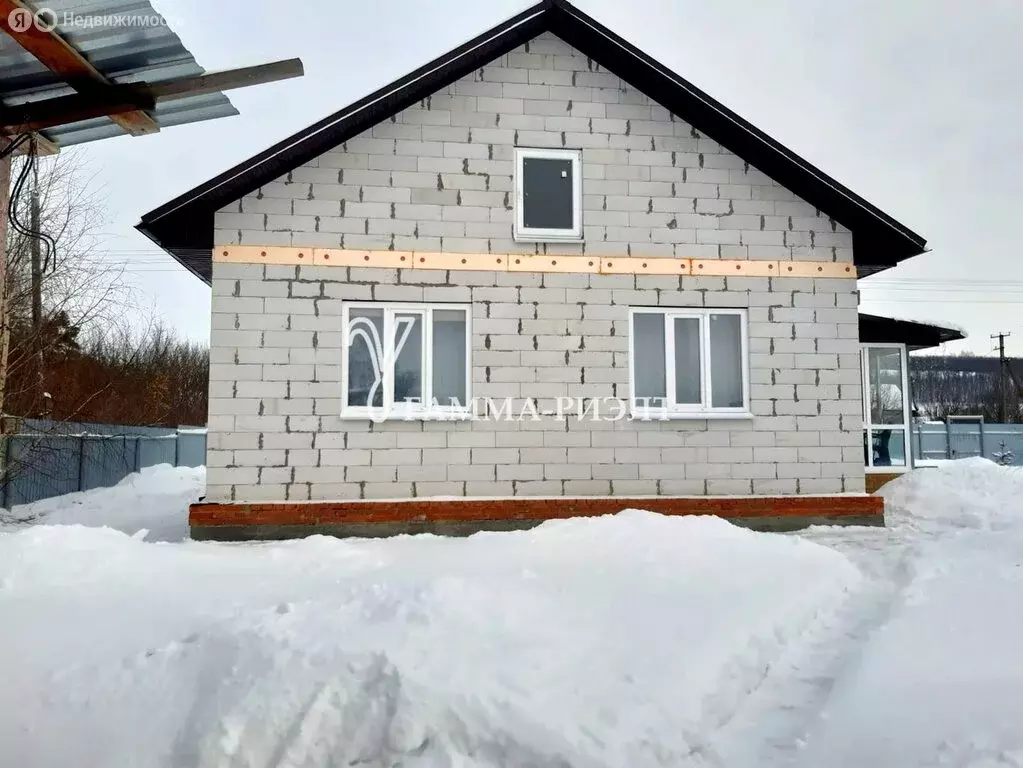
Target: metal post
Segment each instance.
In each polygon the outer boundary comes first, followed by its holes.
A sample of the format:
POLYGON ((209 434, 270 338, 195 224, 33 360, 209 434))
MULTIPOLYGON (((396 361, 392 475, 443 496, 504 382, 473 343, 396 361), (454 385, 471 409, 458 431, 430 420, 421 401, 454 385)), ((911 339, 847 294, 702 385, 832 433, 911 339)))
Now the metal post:
POLYGON ((83 486, 84 478, 85 435, 80 435, 78 439, 79 443, 78 460, 78 473, 77 490, 80 491, 84 490, 83 486))
POLYGON ((6 509, 8 500, 8 487, 10 480, 7 473, 8 466, 9 444, 10 438, 5 435, 0 430, 0 479, 2 479, 2 488, 0 488, 0 507, 6 509))

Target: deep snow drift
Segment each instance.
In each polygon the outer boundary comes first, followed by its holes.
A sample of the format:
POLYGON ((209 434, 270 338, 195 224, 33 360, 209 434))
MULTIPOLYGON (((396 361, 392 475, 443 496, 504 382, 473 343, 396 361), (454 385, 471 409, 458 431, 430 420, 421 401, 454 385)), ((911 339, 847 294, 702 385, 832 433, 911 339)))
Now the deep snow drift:
POLYGON ((499 766, 588 767, 697 766, 818 768, 1023 767, 1023 617, 1023 498, 1020 472, 976 460, 915 472, 887 486, 889 529, 818 528, 794 537, 749 532, 713 518, 669 518, 632 510, 607 518, 551 522, 528 532, 446 539, 428 536, 343 541, 320 537, 269 544, 154 543, 110 529, 73 525, 109 523, 131 533, 143 526, 168 539, 184 532, 186 504, 201 492, 202 473, 157 468, 118 487, 36 504, 36 520, 66 525, 15 525, 0 534, 0 763, 20 766, 499 766))
POLYGON ((188 537, 187 505, 198 499, 205 484, 205 468, 173 467, 167 464, 160 464, 126 476, 117 486, 69 494, 15 507, 7 513, 0 508, 0 531, 27 524, 64 525, 83 525, 93 527, 108 527, 133 535, 145 530, 144 537, 150 541, 180 541, 188 537))
POLYGON ((529 532, 477 535, 465 540, 426 536, 356 541, 325 538, 261 545, 151 544, 111 530, 39 526, 0 536, 0 650, 5 684, 0 690, 0 738, 7 759, 18 766, 93 765, 641 766, 684 763, 763 678, 780 649, 859 581, 857 572, 841 554, 796 538, 752 533, 714 518, 668 518, 633 510, 611 518, 551 522, 529 532))

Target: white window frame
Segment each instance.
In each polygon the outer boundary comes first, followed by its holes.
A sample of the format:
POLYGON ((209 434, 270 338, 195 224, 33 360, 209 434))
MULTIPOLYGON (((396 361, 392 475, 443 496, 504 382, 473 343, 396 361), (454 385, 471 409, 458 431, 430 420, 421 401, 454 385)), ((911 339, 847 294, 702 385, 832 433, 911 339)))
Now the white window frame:
POLYGON ((524 148, 515 148, 515 191, 516 199, 514 225, 514 239, 518 241, 534 242, 567 241, 581 241, 583 232, 582 226, 582 154, 580 149, 524 148), (573 189, 573 226, 571 230, 543 228, 526 228, 524 224, 524 208, 523 161, 528 158, 567 160, 572 161, 573 189))
POLYGON ((446 420, 471 417, 472 347, 472 307, 466 304, 384 302, 343 302, 341 314, 342 334, 341 385, 341 417, 347 419, 369 419, 378 420, 395 419, 446 420), (348 404, 349 348, 351 343, 349 319, 351 311, 366 309, 384 310, 382 376, 383 398, 381 407, 348 404), (432 403, 433 395, 433 311, 461 311, 465 314, 466 330, 465 356, 466 362, 465 402, 457 406, 432 403), (422 317, 422 381, 423 403, 394 403, 394 321, 397 314, 415 314, 422 317))
POLYGON ((748 313, 746 309, 706 308, 629 307, 629 347, 630 407, 634 416, 642 418, 695 419, 744 419, 753 418, 750 410, 750 384, 748 322, 748 313), (713 407, 710 338, 710 319, 711 315, 734 315, 740 317, 740 331, 743 405, 738 407, 713 407), (664 320, 666 399, 669 405, 665 408, 651 407, 635 397, 635 327, 634 318, 635 314, 663 314, 664 320), (700 319, 701 402, 697 404, 675 403, 674 319, 700 319))
POLYGON ((863 428, 867 447, 865 469, 867 473, 899 474, 911 470, 915 464, 912 453, 911 424, 911 411, 908 368, 908 352, 906 344, 896 343, 862 343, 860 349, 860 371, 861 375, 863 428), (869 369, 869 354, 871 349, 893 349, 899 351, 902 378, 903 420, 901 424, 882 424, 876 425, 872 423, 869 369), (894 431, 902 430, 904 439, 905 465, 897 465, 873 466, 872 431, 886 428, 894 431))

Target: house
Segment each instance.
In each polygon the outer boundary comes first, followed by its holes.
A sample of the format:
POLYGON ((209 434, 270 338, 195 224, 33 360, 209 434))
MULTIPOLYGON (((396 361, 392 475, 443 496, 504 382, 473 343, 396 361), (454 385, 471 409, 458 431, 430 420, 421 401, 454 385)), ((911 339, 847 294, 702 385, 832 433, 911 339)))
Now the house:
POLYGON ((741 520, 786 527, 811 521, 868 522, 881 520, 882 502, 865 491, 863 384, 856 280, 924 252, 925 240, 564 0, 547 0, 145 215, 138 228, 213 288, 207 498, 192 510, 193 535, 224 538, 282 536, 318 531, 371 534, 408 530, 458 531, 524 526, 551 517, 612 512, 633 504, 668 513, 715 513, 741 520))

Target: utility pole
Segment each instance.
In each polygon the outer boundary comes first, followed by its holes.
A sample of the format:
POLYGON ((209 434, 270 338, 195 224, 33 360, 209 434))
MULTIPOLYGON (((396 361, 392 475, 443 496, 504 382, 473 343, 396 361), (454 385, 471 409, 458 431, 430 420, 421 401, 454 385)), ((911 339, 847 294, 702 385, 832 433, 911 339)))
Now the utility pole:
MULTIPOLYGON (((9 200, 11 173, 11 152, 0 158, 0 435, 6 431, 6 420, 4 416, 4 396, 6 387, 9 346, 9 333, 7 297, 7 282, 6 278, 7 256, 6 248, 7 238, 9 200)), ((0 153, 8 148, 11 140, 0 138, 0 153)))
POLYGON ((44 378, 44 343, 42 331, 42 269, 40 227, 40 211, 38 161, 33 163, 33 183, 30 202, 30 227, 35 236, 30 239, 31 271, 31 288, 32 338, 36 383, 36 391, 33 397, 33 415, 41 417, 41 404, 44 398, 45 383, 44 378))
POLYGON ((1005 353, 1005 339, 1012 334, 1006 332, 991 335, 991 339, 998 339, 999 367, 999 391, 1000 395, 999 412, 999 423, 1006 423, 1007 407, 1007 398, 1006 377, 1012 375, 1008 368, 1008 362, 1005 353))

